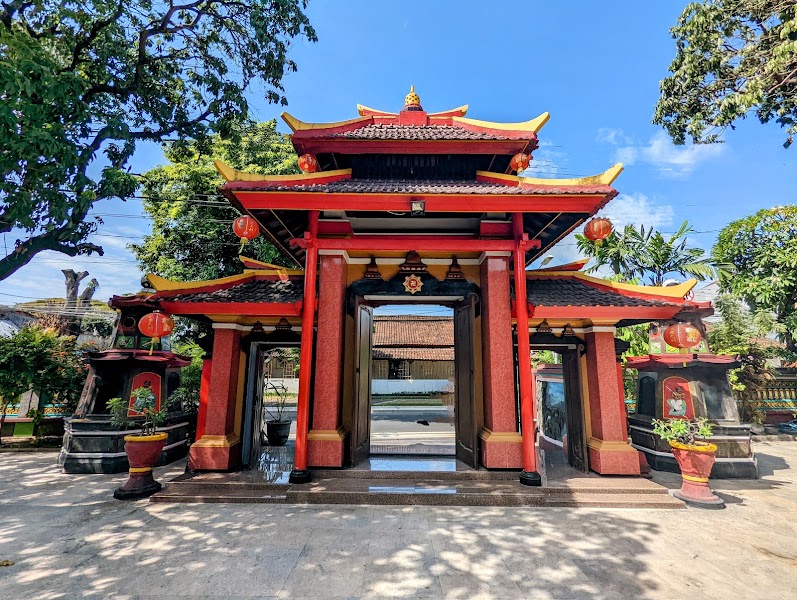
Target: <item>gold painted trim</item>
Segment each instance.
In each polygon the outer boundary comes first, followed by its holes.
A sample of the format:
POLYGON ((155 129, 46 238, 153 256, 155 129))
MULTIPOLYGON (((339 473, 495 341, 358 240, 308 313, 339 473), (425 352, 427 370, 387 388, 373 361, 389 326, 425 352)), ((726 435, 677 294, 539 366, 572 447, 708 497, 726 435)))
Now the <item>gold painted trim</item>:
POLYGON ((301 173, 282 175, 267 175, 243 172, 233 168, 218 160, 214 160, 214 165, 218 171, 226 181, 273 182, 297 181, 308 182, 332 176, 347 175, 351 175, 351 169, 342 169, 327 171, 319 171, 311 173, 301 173))
POLYGON ((221 285, 241 281, 252 277, 252 273, 243 273, 213 280, 185 282, 175 281, 169 280, 153 274, 146 275, 147 279, 157 292, 163 291, 186 290, 215 285, 221 285))
POLYGON ((483 428, 479 434, 480 439, 486 442, 499 442, 522 443, 522 437, 520 433, 516 432, 494 432, 487 428, 483 428))
POLYGON ((588 275, 582 272, 572 271, 545 271, 547 270, 533 271, 526 271, 526 276, 557 277, 566 277, 575 278, 607 287, 618 290, 628 291, 645 295, 653 295, 670 298, 683 300, 686 295, 694 288, 697 283, 697 279, 690 279, 677 285, 669 286, 646 286, 615 282, 588 275))
POLYGON ((308 440, 317 441, 341 441, 345 438, 346 434, 345 430, 342 427, 335 430, 310 430, 308 434, 308 440))
POLYGON ((675 441, 670 441, 669 445, 673 448, 681 450, 702 453, 715 453, 718 449, 716 445, 711 443, 706 442, 699 445, 693 445, 685 444, 675 441))
POLYGON ((193 444, 193 446, 200 447, 230 447, 240 442, 240 438, 236 433, 232 433, 225 435, 211 435, 205 434, 193 444))
POLYGON ((484 171, 477 171, 477 176, 482 176, 490 178, 497 179, 519 184, 541 185, 554 187, 563 186, 600 185, 611 185, 617 178, 623 169, 622 163, 617 163, 602 173, 585 177, 557 179, 553 178, 545 178, 523 177, 514 175, 484 171))
POLYGON ((302 121, 291 115, 287 112, 284 112, 280 115, 287 125, 291 128, 293 132, 299 131, 318 130, 328 129, 341 126, 372 121, 372 117, 368 116, 363 116, 356 118, 342 121, 325 123, 307 123, 302 121))
POLYGON ((638 451, 633 448, 627 441, 607 441, 594 438, 590 438, 587 443, 587 446, 592 449, 603 452, 630 452, 637 453, 638 451))
POLYGON ((149 442, 162 441, 168 438, 168 433, 156 433, 156 434, 144 436, 138 435, 127 435, 123 438, 125 442, 134 442, 132 443, 141 442, 149 442))
POLYGON ((129 469, 129 473, 133 474, 150 472, 153 470, 152 467, 130 467, 129 469))
POLYGON ((550 118, 550 113, 545 112, 537 117, 528 121, 515 123, 499 123, 479 120, 462 117, 453 117, 453 123, 459 123, 496 130, 507 131, 526 131, 532 133, 537 133, 547 122, 550 118))
POLYGON ((709 479, 705 477, 698 477, 687 475, 682 474, 682 479, 687 481, 701 483, 708 483, 709 479))

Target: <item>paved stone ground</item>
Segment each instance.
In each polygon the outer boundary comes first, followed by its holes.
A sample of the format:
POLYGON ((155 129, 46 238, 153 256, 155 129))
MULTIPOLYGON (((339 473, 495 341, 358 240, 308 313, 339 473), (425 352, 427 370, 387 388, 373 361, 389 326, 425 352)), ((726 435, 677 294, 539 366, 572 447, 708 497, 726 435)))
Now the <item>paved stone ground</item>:
MULTIPOLYGON (((54 467, 55 455, 36 453, 0 454, 0 560, 14 560, 14 566, 0 568, 0 598, 238 598, 516 598, 617 599, 744 598, 781 599, 797 597, 797 442, 757 443, 763 480, 713 482, 728 503, 726 511, 681 510, 470 508, 262 505, 171 505, 113 501, 111 492, 125 477, 61 475, 54 467)), ((161 479, 179 473, 180 466, 158 469, 161 479)), ((680 477, 665 475, 660 480, 676 488, 680 477)))

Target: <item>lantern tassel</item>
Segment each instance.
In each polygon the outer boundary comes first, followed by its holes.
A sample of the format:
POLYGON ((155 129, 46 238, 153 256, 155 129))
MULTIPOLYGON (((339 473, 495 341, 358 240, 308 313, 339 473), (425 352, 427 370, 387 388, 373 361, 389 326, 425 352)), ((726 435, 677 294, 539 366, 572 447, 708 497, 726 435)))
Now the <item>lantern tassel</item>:
POLYGON ((156 337, 152 337, 151 339, 149 355, 151 356, 153 353, 154 348, 155 344, 159 343, 160 339, 161 338, 156 337))
POLYGON ((241 244, 238 252, 239 256, 242 252, 244 248, 244 247, 248 241, 248 239, 246 238, 241 238, 241 244))

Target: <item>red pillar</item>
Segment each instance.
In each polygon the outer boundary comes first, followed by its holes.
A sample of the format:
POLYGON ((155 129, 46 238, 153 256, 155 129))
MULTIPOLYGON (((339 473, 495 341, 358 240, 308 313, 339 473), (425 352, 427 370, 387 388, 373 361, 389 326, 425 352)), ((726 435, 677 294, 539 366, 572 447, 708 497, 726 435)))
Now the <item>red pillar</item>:
POLYGON ((229 470, 235 468, 240 460, 241 440, 235 429, 236 419, 241 417, 237 412, 239 396, 239 376, 241 331, 223 328, 214 330, 213 359, 210 361, 206 408, 202 423, 204 428, 201 435, 191 447, 189 455, 189 468, 195 470, 229 470))
POLYGON ((613 328, 600 329, 595 328, 585 334, 588 391, 589 395, 590 435, 588 442, 589 462, 591 469, 602 474, 615 474, 640 475, 638 454, 628 442, 625 407, 622 399, 623 395, 621 375, 618 375, 613 328))
POLYGON ((202 364, 202 368, 199 393, 199 403, 197 417, 197 422, 195 439, 198 440, 205 434, 205 421, 207 417, 208 397, 210 386, 210 379, 212 362, 212 358, 204 358, 202 364))
POLYGON ((308 435, 308 464, 315 467, 339 467, 343 466, 344 442, 344 433, 340 426, 340 406, 342 394, 343 348, 347 267, 343 255, 320 255, 319 260, 319 278, 317 328, 318 339, 324 341, 316 347, 312 429, 308 435))
POLYGON ((481 265, 482 323, 482 342, 485 427, 480 434, 481 442, 481 462, 487 468, 522 468, 522 438, 518 432, 515 400, 514 371, 514 355, 511 326, 510 281, 510 269, 508 256, 486 256, 481 265))
POLYGON ((523 230, 522 213, 513 213, 513 230, 517 245, 514 252, 515 290, 518 351, 518 376, 520 389, 523 468, 519 479, 522 484, 533 486, 541 486, 541 478, 537 470, 537 460, 535 444, 534 411, 530 356, 530 349, 525 268, 525 249, 528 242, 523 230))
POLYGON ((309 399, 312 376, 312 353, 316 299, 316 281, 318 250, 316 246, 316 237, 318 229, 318 211, 310 211, 308 215, 308 230, 305 234, 305 274, 302 317, 299 382, 297 408, 296 449, 295 447, 294 467, 289 478, 290 483, 306 483, 310 481, 310 472, 308 466, 309 399))

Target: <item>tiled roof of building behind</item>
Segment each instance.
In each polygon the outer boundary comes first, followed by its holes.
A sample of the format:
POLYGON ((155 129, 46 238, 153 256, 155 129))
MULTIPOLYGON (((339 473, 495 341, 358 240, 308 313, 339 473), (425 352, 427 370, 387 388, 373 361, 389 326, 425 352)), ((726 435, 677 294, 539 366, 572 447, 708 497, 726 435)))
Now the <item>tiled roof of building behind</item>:
POLYGON ((453 317, 432 317, 408 315, 400 316, 375 316, 373 340, 374 352, 380 347, 411 347, 451 347, 453 353, 454 334, 453 317))

